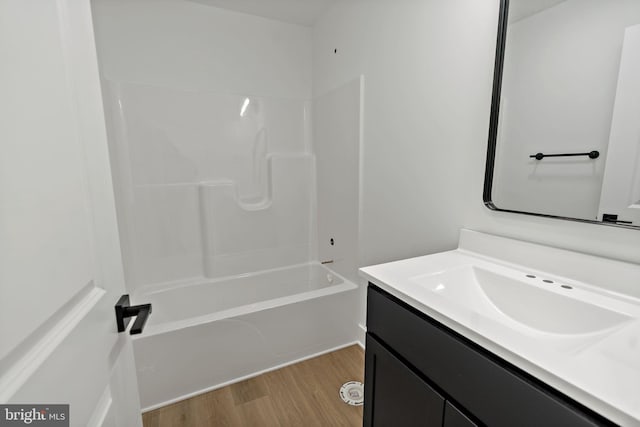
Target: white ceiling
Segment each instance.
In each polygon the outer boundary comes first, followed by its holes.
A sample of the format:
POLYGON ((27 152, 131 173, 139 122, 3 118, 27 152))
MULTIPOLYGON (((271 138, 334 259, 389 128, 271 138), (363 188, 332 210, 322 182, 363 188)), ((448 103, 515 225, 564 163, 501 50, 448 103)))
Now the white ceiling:
MULTIPOLYGON (((185 0, 205 5, 259 16, 285 22, 307 26, 312 26, 321 15, 333 4, 340 1, 350 1, 348 0, 185 0)), ((516 22, 568 0, 510 0, 509 22, 516 22)))
POLYGON ((555 6, 560 3, 561 3, 567 0, 511 0, 509 8, 509 22, 512 23, 518 21, 555 6))
POLYGON ((187 0, 206 5, 264 17, 277 20, 301 25, 310 26, 334 3, 342 0, 187 0))

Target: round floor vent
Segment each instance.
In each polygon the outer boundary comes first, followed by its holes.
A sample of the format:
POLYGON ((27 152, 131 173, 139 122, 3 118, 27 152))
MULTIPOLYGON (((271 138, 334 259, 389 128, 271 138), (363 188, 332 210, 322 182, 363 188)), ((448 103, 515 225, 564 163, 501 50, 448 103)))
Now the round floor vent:
POLYGON ((362 382, 351 381, 342 385, 340 389, 340 396, 343 401, 348 404, 354 406, 359 406, 363 405, 364 397, 364 388, 362 382))

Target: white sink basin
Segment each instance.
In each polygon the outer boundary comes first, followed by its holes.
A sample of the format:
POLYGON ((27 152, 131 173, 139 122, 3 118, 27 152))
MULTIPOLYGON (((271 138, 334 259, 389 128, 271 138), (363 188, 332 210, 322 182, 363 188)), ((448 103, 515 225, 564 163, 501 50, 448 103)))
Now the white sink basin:
POLYGON ((603 296, 556 283, 548 283, 537 277, 527 277, 526 273, 508 269, 498 272, 471 265, 467 265, 439 273, 412 277, 411 281, 455 303, 471 307, 477 312, 488 317, 504 321, 510 319, 535 330, 547 333, 572 335, 587 334, 610 329, 621 325, 634 318, 611 307, 602 307, 603 296))

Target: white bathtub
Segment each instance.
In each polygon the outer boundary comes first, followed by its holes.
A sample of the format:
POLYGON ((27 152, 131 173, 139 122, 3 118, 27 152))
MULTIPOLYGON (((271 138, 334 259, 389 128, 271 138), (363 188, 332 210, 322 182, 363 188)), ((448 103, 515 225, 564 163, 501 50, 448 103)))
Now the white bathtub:
POLYGON ((149 302, 153 304, 153 312, 142 335, 134 337, 134 347, 142 408, 146 411, 259 374, 263 372, 357 342, 358 338, 357 316, 358 306, 357 286, 317 263, 311 263, 214 281, 180 286, 156 287, 133 296, 134 302, 149 302))

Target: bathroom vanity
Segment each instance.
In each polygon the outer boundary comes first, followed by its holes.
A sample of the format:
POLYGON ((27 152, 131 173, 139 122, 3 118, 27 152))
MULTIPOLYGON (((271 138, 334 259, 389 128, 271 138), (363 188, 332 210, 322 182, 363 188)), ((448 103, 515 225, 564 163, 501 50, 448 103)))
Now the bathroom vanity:
POLYGON ((604 426, 611 425, 640 426, 640 298, 626 293, 625 282, 632 286, 640 282, 640 266, 463 230, 459 248, 454 251, 364 268, 360 272, 369 281, 367 321, 364 426, 411 425, 446 426, 604 426), (602 281, 614 276, 619 287, 605 290, 602 281))
POLYGON ((582 426, 611 425, 600 417, 585 409, 467 339, 372 284, 368 291, 368 320, 366 385, 374 384, 367 389, 366 425, 393 425, 393 420, 403 419, 398 425, 424 424, 431 426, 474 426, 478 425, 531 426, 582 426))

